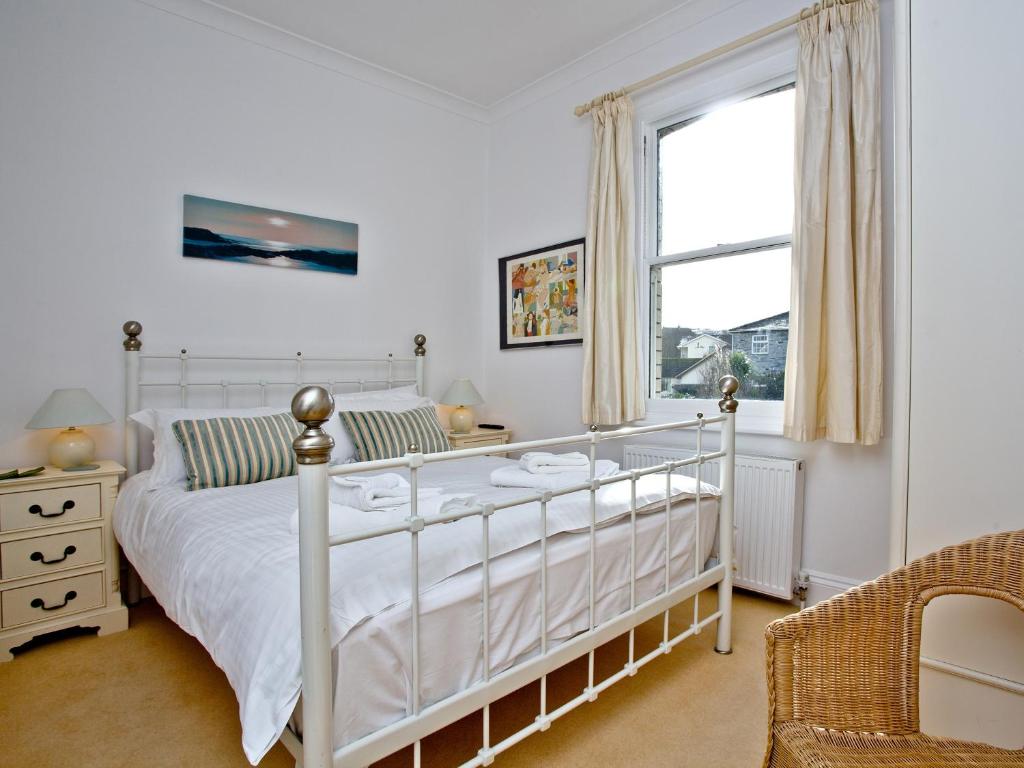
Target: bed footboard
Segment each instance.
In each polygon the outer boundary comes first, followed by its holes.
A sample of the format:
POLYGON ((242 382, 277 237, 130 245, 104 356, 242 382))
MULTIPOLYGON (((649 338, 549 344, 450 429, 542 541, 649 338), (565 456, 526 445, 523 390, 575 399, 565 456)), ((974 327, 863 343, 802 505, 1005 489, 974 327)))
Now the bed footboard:
POLYGON ((303 730, 301 741, 289 732, 282 742, 305 768, 364 766, 412 744, 414 766, 420 767, 420 739, 479 709, 483 712, 482 744, 478 754, 460 768, 491 765, 497 755, 535 732, 546 730, 556 718, 597 697, 604 690, 717 621, 716 652, 731 653, 735 425, 739 380, 727 375, 718 382, 722 393, 719 415, 710 418, 698 413, 694 420, 600 432, 594 426, 587 434, 423 455, 414 445, 403 457, 328 467, 333 440, 321 428, 334 411, 331 393, 319 386, 304 387, 293 398, 292 413, 306 427, 294 444, 299 469, 299 530, 302 652, 303 730), (329 547, 405 532, 409 535, 411 622, 412 709, 404 719, 335 750, 332 738, 332 688, 329 625, 329 547), (420 688, 419 535, 428 527, 469 517, 481 518, 483 632, 483 680, 455 694, 424 708, 420 688), (418 471, 425 464, 500 453, 553 448, 581 444, 589 446, 591 476, 587 482, 553 491, 535 492, 498 504, 484 503, 452 513, 424 517, 419 514, 417 496, 418 471), (538 505, 540 526, 540 654, 499 673, 491 675, 489 626, 490 518, 505 509, 533 502, 538 505), (590 494, 589 628, 567 641, 549 648, 547 633, 547 581, 548 505, 559 496, 584 491, 590 494), (412 489, 410 516, 404 522, 333 537, 329 531, 329 476, 408 468, 412 489), (630 608, 611 619, 598 624, 595 609, 595 540, 598 490, 612 483, 630 483, 630 608), (665 566, 663 590, 653 598, 638 603, 636 565, 637 482, 646 475, 665 474, 665 566), (644 434, 693 429, 697 445, 695 455, 605 477, 594 476, 598 444, 644 434), (693 571, 682 583, 672 584, 670 547, 672 472, 694 464, 697 481, 693 571), (534 722, 498 743, 491 743, 489 704, 525 685, 540 681, 539 713, 534 722), (698 553, 700 538, 701 469, 704 462, 721 458, 718 565, 705 571, 698 553), (584 654, 589 657, 587 685, 580 694, 553 711, 547 705, 547 674, 584 654), (600 645, 628 632, 629 654, 625 667, 606 679, 595 680, 594 653, 600 645), (660 614, 664 615, 662 644, 651 652, 637 658, 634 652, 634 629, 660 614), (677 635, 670 634, 669 609, 690 597, 695 598, 691 626, 677 635), (718 584, 718 610, 702 619, 698 616, 698 594, 718 584), (707 453, 703 447, 704 432, 711 425, 721 425, 720 450, 707 453))

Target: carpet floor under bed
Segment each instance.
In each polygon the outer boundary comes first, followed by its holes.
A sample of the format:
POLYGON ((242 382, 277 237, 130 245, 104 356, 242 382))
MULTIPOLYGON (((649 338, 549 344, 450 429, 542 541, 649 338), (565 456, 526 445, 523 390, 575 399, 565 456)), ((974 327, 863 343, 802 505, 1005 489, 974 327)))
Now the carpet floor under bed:
MULTIPOLYGON (((167 619, 158 605, 150 599, 132 609, 130 630, 101 638, 88 634, 41 642, 0 666, 0 767, 74 766, 81 768, 121 766, 231 768, 249 765, 241 750, 236 700, 223 675, 198 643, 167 619)), ((550 731, 532 736, 496 759, 499 768, 624 766, 745 768, 760 765, 766 730, 766 693, 763 668, 763 629, 768 622, 795 610, 786 604, 737 593, 734 605, 734 655, 713 654, 714 628, 684 642, 637 673, 552 725, 550 731)), ((469 759, 480 746, 481 717, 477 713, 426 739, 422 761, 426 768, 448 768, 469 759)), ((538 689, 533 684, 491 706, 493 743, 532 720, 537 713, 538 689)), ((554 708, 580 691, 586 682, 585 658, 549 677, 549 708, 554 708)), ((620 669, 628 649, 623 637, 598 650, 598 677, 620 669)), ((637 629, 637 655, 655 647, 662 637, 661 617, 637 629)), ((260 765, 265 768, 293 767, 291 755, 278 743, 260 765)), ((673 610, 673 624, 680 628, 689 624, 693 606, 689 601, 673 610)), ((375 768, 410 767, 410 755, 400 753, 377 764, 375 768)), ((701 614, 714 610, 714 595, 702 599, 701 614)))

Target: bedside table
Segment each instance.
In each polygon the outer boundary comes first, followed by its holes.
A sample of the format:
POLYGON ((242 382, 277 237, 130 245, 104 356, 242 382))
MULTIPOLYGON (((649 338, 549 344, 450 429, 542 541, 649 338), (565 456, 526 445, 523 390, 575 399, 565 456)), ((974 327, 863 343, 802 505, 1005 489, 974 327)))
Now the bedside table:
POLYGON ((110 520, 124 468, 113 461, 102 461, 96 471, 66 472, 50 467, 37 476, 0 481, 0 661, 11 661, 11 650, 39 635, 73 626, 98 627, 101 635, 128 629, 128 615, 119 591, 119 558, 110 520))
POLYGON ((455 433, 448 431, 447 436, 452 449, 460 449, 488 446, 505 445, 511 441, 511 431, 506 429, 499 430, 475 427, 468 433, 455 433))

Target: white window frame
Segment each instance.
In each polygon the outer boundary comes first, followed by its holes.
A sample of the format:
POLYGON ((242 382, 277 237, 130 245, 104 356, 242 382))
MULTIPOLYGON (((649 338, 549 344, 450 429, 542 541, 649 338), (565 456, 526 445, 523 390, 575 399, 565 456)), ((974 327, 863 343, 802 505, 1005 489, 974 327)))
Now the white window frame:
POLYGON ((751 355, 767 355, 770 351, 770 336, 768 332, 763 333, 756 333, 751 336, 751 355), (757 345, 763 345, 762 349, 758 352, 757 345))
MULTIPOLYGON (((651 355, 654 319, 651 313, 650 290, 650 271, 652 267, 689 260, 723 257, 740 253, 791 246, 792 232, 758 240, 724 245, 681 254, 658 255, 658 193, 657 136, 660 129, 793 83, 796 78, 792 65, 793 49, 784 46, 781 52, 773 52, 751 66, 717 78, 712 71, 688 84, 686 92, 681 89, 673 96, 641 109, 637 112, 638 166, 641 170, 637 183, 638 210, 639 214, 637 267, 640 298, 642 346, 647 388, 648 420, 654 422, 683 417, 697 410, 708 414, 717 412, 717 399, 677 399, 653 397, 650 392, 654 377, 655 363, 651 355)), ((737 421, 737 431, 750 434, 782 435, 784 411, 783 401, 744 400, 742 388, 738 396, 744 416, 737 421)))

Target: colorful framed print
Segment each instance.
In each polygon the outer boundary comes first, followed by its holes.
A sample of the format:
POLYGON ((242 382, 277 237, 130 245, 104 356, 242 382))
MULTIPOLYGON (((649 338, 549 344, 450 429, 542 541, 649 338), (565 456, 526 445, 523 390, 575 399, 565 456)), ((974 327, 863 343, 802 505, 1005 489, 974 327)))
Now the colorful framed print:
POLYGON ((582 343, 581 309, 583 297, 584 253, 585 239, 575 240, 499 259, 500 315, 500 349, 510 349, 582 343))

